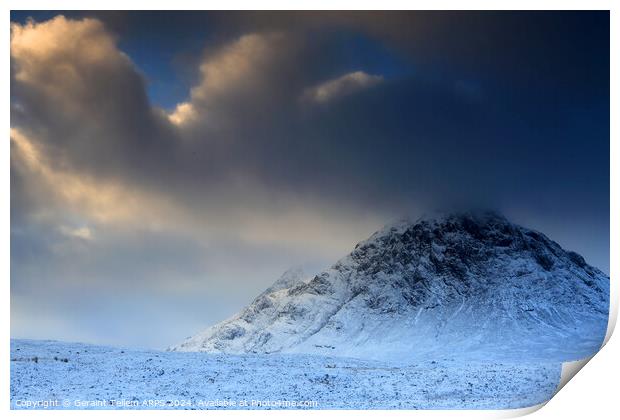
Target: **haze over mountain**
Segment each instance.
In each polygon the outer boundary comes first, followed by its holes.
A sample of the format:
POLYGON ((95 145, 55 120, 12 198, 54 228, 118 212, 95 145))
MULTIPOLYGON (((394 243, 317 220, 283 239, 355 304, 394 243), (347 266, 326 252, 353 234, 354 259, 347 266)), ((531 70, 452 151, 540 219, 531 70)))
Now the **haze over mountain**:
POLYGON ((298 269, 290 270, 238 314, 188 339, 169 350, 232 353, 306 353, 396 361, 407 361, 434 358, 451 358, 509 360, 577 360, 592 354, 601 346, 606 331, 609 305, 609 276, 591 266, 577 253, 568 251, 541 233, 512 223, 499 214, 491 212, 437 214, 414 221, 406 220, 387 226, 356 246, 352 252, 318 275, 306 276, 298 269))

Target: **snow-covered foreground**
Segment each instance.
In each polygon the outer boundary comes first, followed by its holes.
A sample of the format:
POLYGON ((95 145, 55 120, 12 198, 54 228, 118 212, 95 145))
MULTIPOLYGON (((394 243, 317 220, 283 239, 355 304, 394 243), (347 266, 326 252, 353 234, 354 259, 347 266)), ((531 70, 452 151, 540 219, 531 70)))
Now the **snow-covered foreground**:
POLYGON ((144 351, 50 341, 11 340, 11 408, 36 408, 178 408, 197 409, 230 408, 400 409, 499 409, 527 407, 546 401, 552 397, 560 378, 561 363, 482 363, 451 360, 434 360, 401 366, 382 362, 312 355, 277 354, 265 355, 238 355, 144 351))

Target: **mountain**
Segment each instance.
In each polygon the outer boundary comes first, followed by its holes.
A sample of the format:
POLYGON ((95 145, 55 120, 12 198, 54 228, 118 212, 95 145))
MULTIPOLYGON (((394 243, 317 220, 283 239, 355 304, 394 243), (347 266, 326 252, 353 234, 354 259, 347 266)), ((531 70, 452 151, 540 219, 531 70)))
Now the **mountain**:
POLYGON ((606 331, 609 303, 609 276, 589 265, 579 254, 564 249, 540 232, 516 225, 494 212, 468 212, 424 217, 414 221, 405 220, 387 226, 356 246, 352 252, 318 275, 307 277, 299 270, 288 272, 238 314, 188 339, 169 350, 235 353, 307 353, 405 362, 415 360, 442 358, 486 360, 576 360, 593 354, 601 345, 606 331))

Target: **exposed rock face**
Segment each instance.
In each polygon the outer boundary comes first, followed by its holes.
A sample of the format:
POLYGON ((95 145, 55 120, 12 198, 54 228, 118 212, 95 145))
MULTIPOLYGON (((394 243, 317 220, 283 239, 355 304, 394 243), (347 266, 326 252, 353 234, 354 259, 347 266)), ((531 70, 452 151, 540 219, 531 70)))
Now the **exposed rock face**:
POLYGON ((609 277, 599 270, 588 265, 580 255, 565 250, 541 233, 513 224, 495 212, 463 213, 421 218, 414 222, 404 221, 386 227, 359 244, 351 253, 320 274, 307 278, 298 271, 288 272, 235 317, 216 325, 176 346, 170 350, 239 353, 260 353, 283 352, 314 353, 375 359, 408 361, 427 358, 453 358, 519 360, 575 360, 592 354, 600 347, 606 331, 609 303, 609 277))

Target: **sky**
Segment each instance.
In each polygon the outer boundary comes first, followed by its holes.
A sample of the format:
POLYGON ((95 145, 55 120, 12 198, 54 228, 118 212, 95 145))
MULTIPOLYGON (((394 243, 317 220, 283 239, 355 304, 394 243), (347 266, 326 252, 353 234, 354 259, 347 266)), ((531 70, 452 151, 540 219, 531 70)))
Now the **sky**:
POLYGON ((12 337, 67 340, 132 347, 165 348, 237 312, 289 268, 301 265, 309 275, 329 266, 378 229, 396 219, 445 209, 492 208, 521 224, 541 231, 565 248, 581 253, 589 263, 609 274, 609 13, 603 12, 103 12, 12 11, 11 18, 11 333, 12 337))

